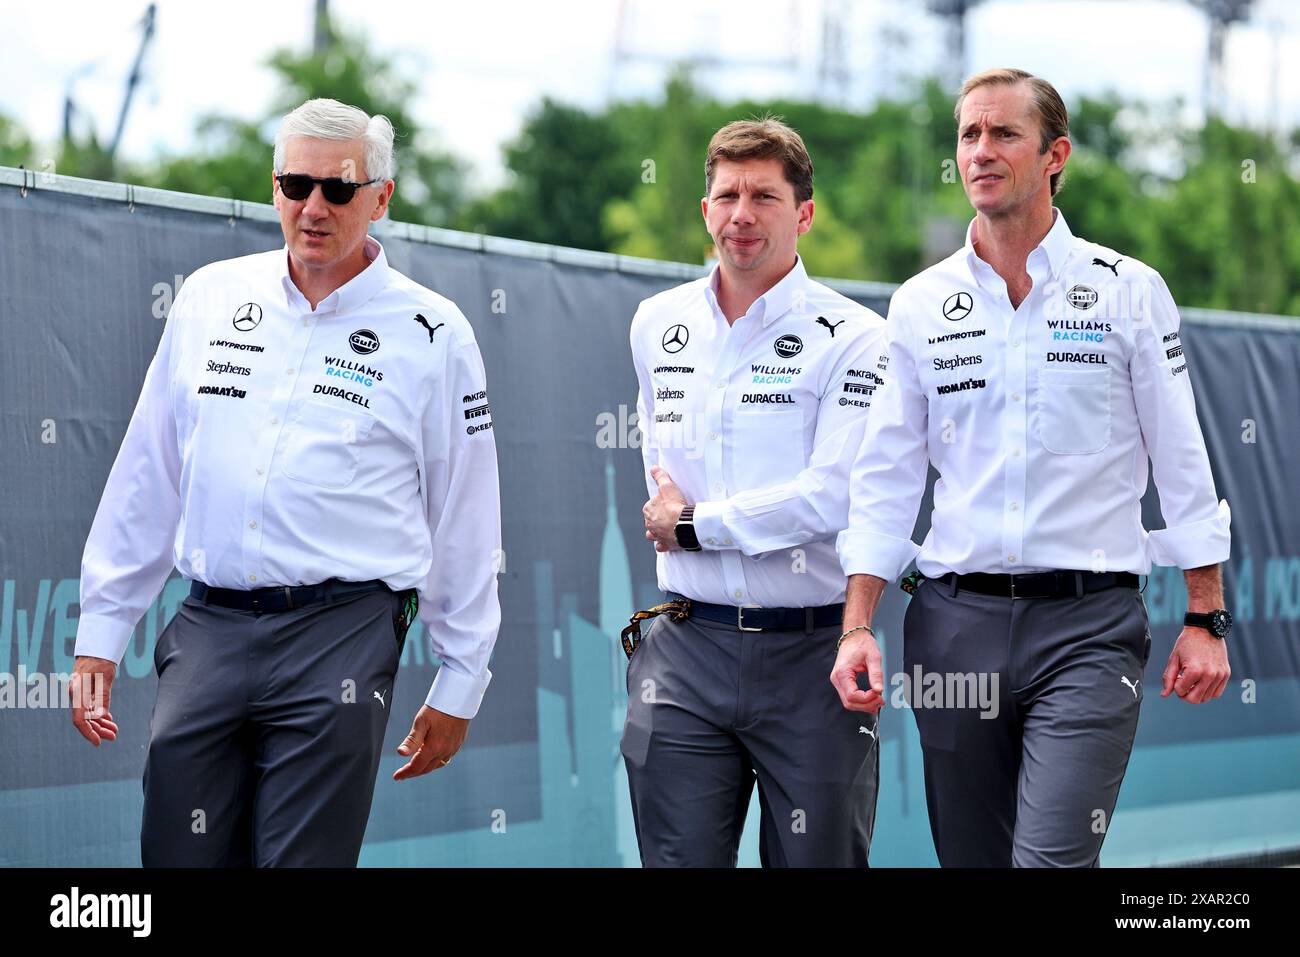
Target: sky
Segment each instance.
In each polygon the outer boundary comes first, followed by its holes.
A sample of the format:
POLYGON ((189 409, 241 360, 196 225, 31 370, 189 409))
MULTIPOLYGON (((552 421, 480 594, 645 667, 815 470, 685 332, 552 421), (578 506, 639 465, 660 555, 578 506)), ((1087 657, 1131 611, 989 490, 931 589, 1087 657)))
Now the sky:
MULTIPOLYGON (((943 26, 920 0, 556 0, 476 0, 470 3, 331 0, 331 12, 346 27, 363 29, 378 50, 397 56, 421 91, 412 113, 450 150, 472 163, 474 186, 488 188, 501 180, 500 145, 516 133, 529 108, 543 95, 593 108, 615 98, 655 97, 672 60, 709 57, 696 79, 722 97, 825 97, 862 108, 880 95, 900 90, 917 75, 946 70, 957 75, 994 66, 1016 65, 1054 81, 1065 98, 1116 90, 1131 98, 1164 103, 1181 97, 1188 122, 1199 122, 1207 38, 1206 18, 1185 0, 986 0, 968 16, 964 70, 949 63, 943 26), (823 15, 840 10, 844 70, 838 82, 827 80, 823 15)), ((127 125, 121 153, 135 161, 193 147, 195 119, 211 111, 248 118, 260 115, 273 95, 275 78, 262 63, 277 46, 309 47, 314 0, 228 0, 220 6, 186 0, 158 0, 157 29, 127 125)), ((0 112, 16 119, 42 144, 58 140, 67 91, 104 140, 111 136, 139 39, 145 0, 0 2, 0 112)), ((1226 46, 1225 118, 1258 127, 1300 125, 1300 1, 1257 0, 1250 20, 1231 29, 1226 46)))

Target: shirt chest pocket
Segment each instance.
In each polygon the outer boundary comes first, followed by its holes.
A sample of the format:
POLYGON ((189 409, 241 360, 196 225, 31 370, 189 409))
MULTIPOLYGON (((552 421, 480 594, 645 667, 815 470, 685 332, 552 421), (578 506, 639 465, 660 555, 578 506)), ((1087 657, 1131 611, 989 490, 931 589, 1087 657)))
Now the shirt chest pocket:
POLYGON ((791 479, 806 466, 806 456, 803 413, 798 408, 781 410, 739 411, 734 414, 730 446, 733 485, 736 490, 758 488, 791 479))
POLYGON ((304 402, 286 426, 287 433, 282 442, 282 471, 288 478, 322 488, 339 489, 348 486, 353 481, 358 467, 359 451, 374 425, 374 417, 364 412, 326 406, 313 402, 304 402))
POLYGON ((1058 454, 1089 454, 1101 451, 1110 443, 1111 423, 1110 371, 1106 368, 1092 369, 1040 368, 1039 373, 1036 414, 1038 437, 1045 450, 1058 454))

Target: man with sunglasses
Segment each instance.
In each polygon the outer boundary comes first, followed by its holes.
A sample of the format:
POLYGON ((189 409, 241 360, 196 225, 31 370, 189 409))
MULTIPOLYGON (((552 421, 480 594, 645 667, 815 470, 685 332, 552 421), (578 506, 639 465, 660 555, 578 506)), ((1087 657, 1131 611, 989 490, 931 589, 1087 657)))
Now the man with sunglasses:
POLYGON ((209 265, 192 274, 177 296, 88 537, 83 562, 75 673, 105 681, 101 698, 74 701, 73 724, 94 746, 118 734, 109 709, 112 679, 136 624, 175 566, 193 586, 157 643, 158 688, 145 771, 141 852, 145 866, 354 866, 360 853, 406 631, 419 613, 442 665, 398 752, 406 761, 392 776, 402 781, 448 765, 460 748, 492 675, 487 666, 500 621, 496 585, 500 540, 497 464, 484 371, 470 324, 453 303, 392 270, 367 226, 383 217, 394 190, 391 123, 332 100, 311 100, 286 116, 276 137, 273 187, 286 247, 209 265))

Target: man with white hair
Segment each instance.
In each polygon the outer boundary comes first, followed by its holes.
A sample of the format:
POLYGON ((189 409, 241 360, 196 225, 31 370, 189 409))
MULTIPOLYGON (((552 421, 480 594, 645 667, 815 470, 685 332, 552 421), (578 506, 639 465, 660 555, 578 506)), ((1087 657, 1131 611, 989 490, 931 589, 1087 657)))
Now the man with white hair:
POLYGON ((286 247, 209 265, 193 273, 177 295, 88 537, 83 560, 75 674, 104 679, 101 699, 75 701, 73 724, 94 745, 117 738, 109 706, 112 679, 135 626, 175 565, 192 590, 156 643, 158 687, 145 772, 141 852, 145 866, 355 866, 363 839, 405 631, 419 612, 442 665, 398 752, 408 761, 392 775, 402 781, 448 765, 461 746, 492 675, 487 666, 500 621, 495 575, 501 545, 497 462, 483 366, 469 321, 453 303, 391 269, 367 225, 383 217, 393 192, 393 129, 388 120, 332 100, 316 98, 286 115, 275 141, 273 189, 286 247))

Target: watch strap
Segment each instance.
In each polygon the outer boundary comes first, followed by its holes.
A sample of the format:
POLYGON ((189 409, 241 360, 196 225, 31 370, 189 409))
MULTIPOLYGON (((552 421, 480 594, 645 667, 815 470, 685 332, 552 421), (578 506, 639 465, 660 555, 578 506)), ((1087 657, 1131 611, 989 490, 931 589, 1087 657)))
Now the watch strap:
POLYGON ((1227 635, 1231 628, 1231 619, 1226 610, 1221 609, 1205 613, 1186 612, 1184 618, 1184 626, 1203 628, 1213 636, 1222 639, 1227 635), (1227 619, 1221 625, 1217 623, 1222 619, 1227 619))
POLYGON ((678 544, 684 551, 702 551, 693 523, 694 505, 687 505, 682 510, 675 528, 675 532, 678 544))

